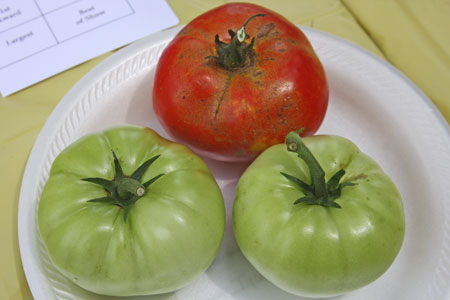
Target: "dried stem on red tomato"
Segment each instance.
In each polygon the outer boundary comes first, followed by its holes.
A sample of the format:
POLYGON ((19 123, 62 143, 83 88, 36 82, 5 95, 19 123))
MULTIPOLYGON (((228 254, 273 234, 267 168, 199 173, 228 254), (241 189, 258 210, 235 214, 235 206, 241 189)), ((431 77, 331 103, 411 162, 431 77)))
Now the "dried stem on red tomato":
POLYGON ((232 70, 237 69, 241 67, 246 63, 247 57, 253 50, 254 38, 252 38, 249 44, 245 43, 245 40, 249 38, 248 34, 245 32, 245 28, 252 19, 256 17, 264 17, 266 14, 255 14, 248 19, 240 29, 235 32, 229 28, 228 32, 232 40, 228 44, 220 41, 218 34, 216 34, 215 39, 215 43, 218 56, 207 56, 206 59, 212 59, 220 66, 228 70, 232 70))

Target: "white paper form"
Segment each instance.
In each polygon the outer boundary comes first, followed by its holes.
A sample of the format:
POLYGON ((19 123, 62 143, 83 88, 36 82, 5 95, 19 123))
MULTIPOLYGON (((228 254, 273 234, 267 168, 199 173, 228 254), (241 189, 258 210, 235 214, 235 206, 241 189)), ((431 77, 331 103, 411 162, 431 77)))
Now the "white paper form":
POLYGON ((149 34, 177 24, 178 19, 166 2, 162 0, 0 0, 0 94, 6 96, 81 63, 92 58, 132 42, 149 34))

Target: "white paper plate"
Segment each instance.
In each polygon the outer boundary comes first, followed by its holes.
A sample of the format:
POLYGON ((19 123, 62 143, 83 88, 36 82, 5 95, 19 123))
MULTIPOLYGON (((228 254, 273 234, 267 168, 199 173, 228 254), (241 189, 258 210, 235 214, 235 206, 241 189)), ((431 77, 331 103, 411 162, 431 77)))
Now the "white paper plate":
MULTIPOLYGON (((443 300, 450 296, 450 134, 449 126, 426 96, 398 71, 388 64, 358 47, 335 37, 312 29, 302 28, 311 41, 325 67, 331 91, 329 109, 319 133, 341 135, 352 140, 365 152, 377 160, 397 185, 403 198, 406 217, 406 234, 403 246, 394 264, 382 277, 368 286, 339 298, 346 299, 409 299, 443 300)), ((161 51, 178 31, 178 27, 148 37, 125 48, 108 58, 79 81, 59 103, 44 126, 31 152, 22 183, 19 206, 19 242, 24 270, 31 290, 35 299, 104 299, 74 285, 57 272, 50 262, 37 230, 36 213, 40 194, 47 179, 52 161, 62 149, 86 133, 98 131, 113 125, 128 123, 148 126, 167 137, 153 114, 151 96, 154 69, 161 51)), ((143 299, 223 300, 300 299, 282 291, 261 277, 244 258, 237 247, 232 230, 231 213, 235 185, 245 165, 220 163, 206 160, 224 193, 227 212, 227 226, 222 246, 214 263, 204 274, 186 288, 170 294, 136 298, 143 299)))

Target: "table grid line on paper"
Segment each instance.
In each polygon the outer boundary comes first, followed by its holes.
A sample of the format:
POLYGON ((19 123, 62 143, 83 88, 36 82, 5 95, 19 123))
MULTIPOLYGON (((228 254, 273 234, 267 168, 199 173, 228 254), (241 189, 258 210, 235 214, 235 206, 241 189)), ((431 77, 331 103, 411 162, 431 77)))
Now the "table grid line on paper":
POLYGON ((44 14, 43 13, 41 8, 37 2, 37 0, 34 0, 34 2, 37 8, 41 14, 41 16, 47 25, 47 26, 49 30, 52 34, 56 42, 56 44, 58 44, 58 40, 50 25, 47 20, 44 14))
MULTIPOLYGON (((76 0, 58 7, 53 9, 46 12, 43 12, 38 1, 39 0, 33 0, 34 3, 39 11, 39 14, 34 17, 29 18, 26 20, 20 23, 14 25, 3 30, 0 30, 0 34, 1 34, 9 30, 14 28, 25 24, 36 19, 45 17, 46 14, 52 13, 59 10, 72 5, 72 4, 83 1, 84 0, 76 0)), ((123 0, 125 1, 130 5, 128 0, 123 0)))
MULTIPOLYGON (((73 1, 68 3, 43 13, 44 15, 50 13, 51 13, 60 9, 70 6, 75 3, 83 1, 84 0, 75 0, 73 1)), ((37 2, 40 0, 34 0, 34 2, 35 2, 37 6, 40 10, 42 13, 42 10, 40 4, 37 2)))
POLYGON ((103 26, 106 26, 117 21, 126 17, 128 17, 132 15, 134 13, 130 13, 126 15, 124 15, 122 16, 105 23, 99 26, 91 28, 90 29, 76 35, 72 36, 69 38, 59 41, 59 43, 62 43, 72 39, 78 37, 91 31, 93 31, 103 26))
POLYGON ((41 4, 38 0, 32 0, 38 12, 36 15, 10 27, 0 32, 0 52, 6 53, 0 59, 0 70, 1 70, 72 39, 88 33, 94 30, 135 14, 135 10, 128 0, 119 1, 97 0, 86 1, 82 0, 71 1, 55 8, 44 10, 41 4), (22 42, 26 40, 29 42, 28 46, 20 47, 22 42), (56 26, 65 21, 67 27, 61 26, 56 26), (67 25, 70 20, 73 24, 67 25), (89 23, 93 25, 85 25, 89 23))

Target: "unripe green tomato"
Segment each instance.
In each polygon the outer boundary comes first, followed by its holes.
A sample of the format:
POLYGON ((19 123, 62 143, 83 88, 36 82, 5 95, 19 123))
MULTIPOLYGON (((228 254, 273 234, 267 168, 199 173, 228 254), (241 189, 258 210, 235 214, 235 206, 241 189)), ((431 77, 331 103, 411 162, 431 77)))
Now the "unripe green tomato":
POLYGON ((302 139, 324 172, 324 180, 320 184, 320 170, 314 162, 307 163, 297 155, 296 145, 287 143, 288 148, 283 144, 273 146, 261 154, 248 168, 239 180, 233 210, 233 220, 235 235, 239 246, 248 261, 266 278, 281 289, 297 295, 313 297, 323 297, 343 294, 367 285, 377 279, 391 266, 402 245, 405 229, 405 221, 401 197, 395 185, 376 162, 363 153, 349 140, 336 136, 315 136, 302 139), (317 191, 324 181, 328 187, 327 192, 323 193, 317 191), (311 168, 316 170, 313 181, 311 168), (330 180, 336 174, 340 175, 330 180), (315 196, 316 191, 320 197, 315 196))
POLYGON ((150 129, 130 126, 109 129, 103 132, 86 136, 67 147, 55 159, 39 202, 38 217, 39 230, 51 260, 57 269, 76 284, 90 291, 101 294, 119 296, 165 293, 178 289, 188 284, 208 268, 217 254, 224 233, 225 217, 224 203, 221 192, 206 164, 201 159, 185 146, 166 140, 150 129))

